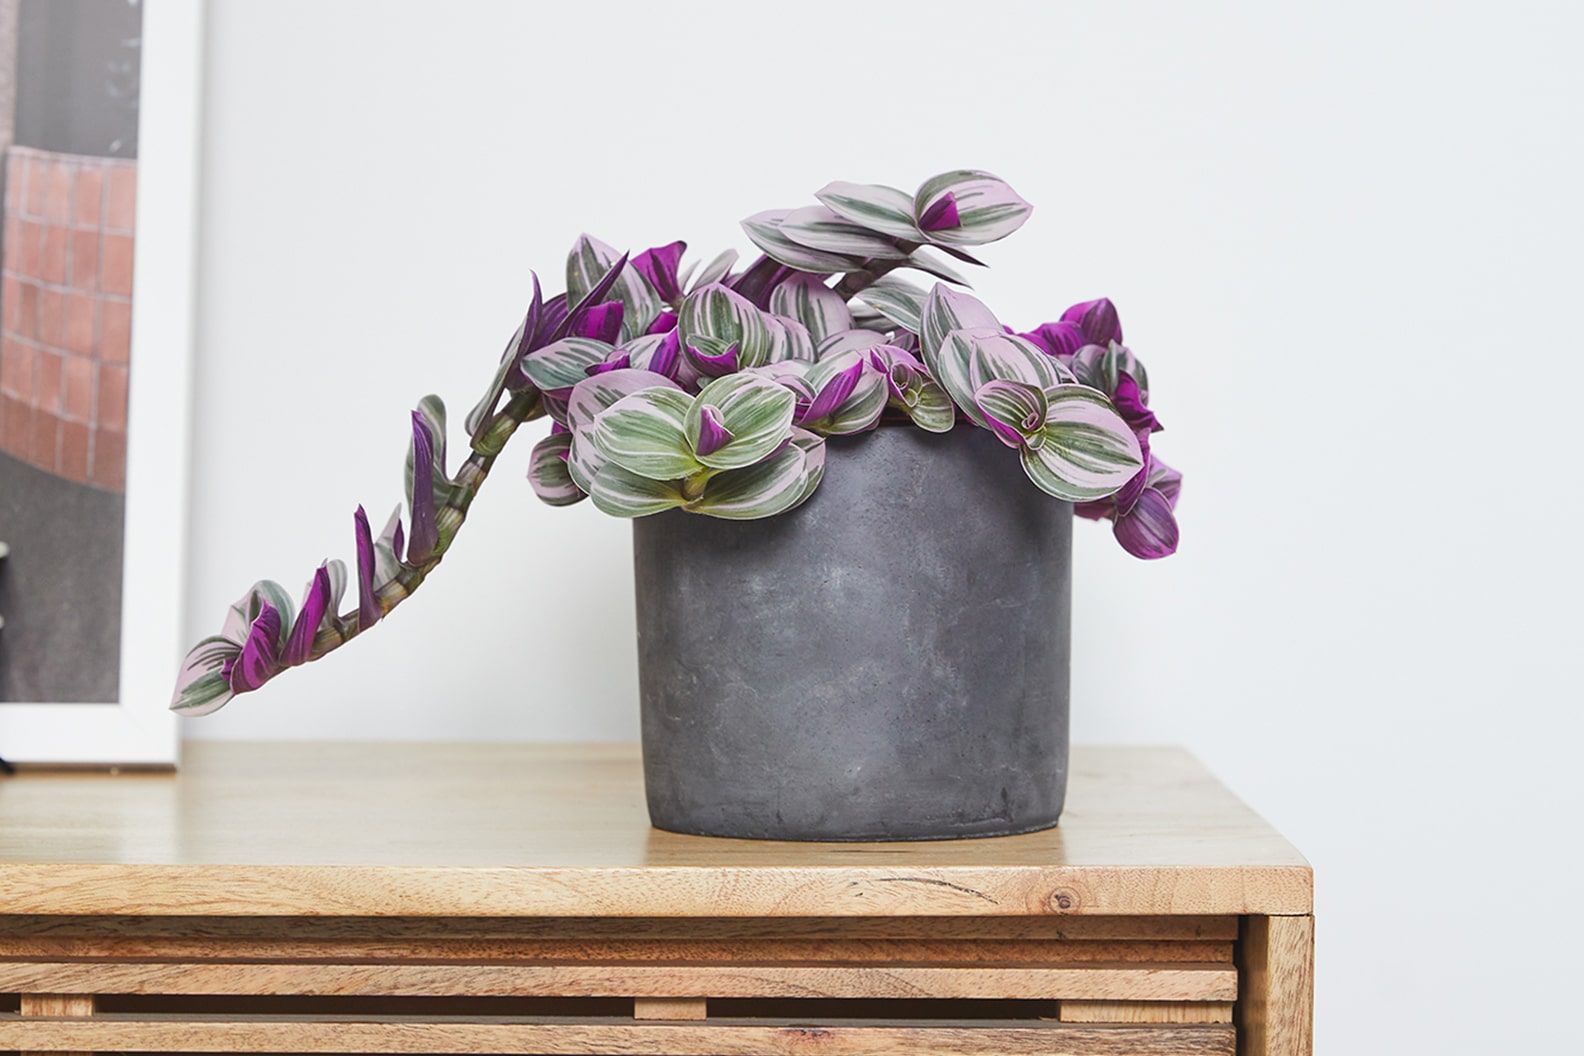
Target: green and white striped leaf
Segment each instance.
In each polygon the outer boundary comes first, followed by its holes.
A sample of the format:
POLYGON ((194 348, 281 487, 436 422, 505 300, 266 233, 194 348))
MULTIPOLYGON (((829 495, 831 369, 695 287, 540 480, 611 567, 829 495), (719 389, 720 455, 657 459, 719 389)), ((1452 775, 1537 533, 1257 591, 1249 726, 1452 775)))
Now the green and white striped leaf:
POLYGON ((715 469, 734 469, 758 463, 784 442, 790 434, 796 401, 792 392, 782 385, 754 374, 736 373, 716 379, 704 387, 687 408, 683 425, 690 452, 696 451, 700 434, 703 407, 712 406, 719 412, 720 423, 733 437, 709 455, 692 455, 701 463, 715 469))
POLYGON ((974 246, 996 241, 1009 235, 1021 227, 1032 211, 1032 206, 1018 195, 1008 184, 989 173, 977 170, 956 170, 933 177, 922 184, 914 196, 913 217, 917 221, 948 191, 954 196, 960 226, 927 232, 928 241, 950 246, 974 246))
POLYGON ((1018 446, 1043 429, 1048 406, 1044 392, 1039 386, 1014 380, 996 379, 986 383, 976 391, 975 400, 981 411, 991 420, 1002 425, 1010 434, 997 429, 996 435, 1010 446, 1018 446))
POLYGON ((1111 341, 1108 346, 1089 345, 1079 349, 1072 359, 1072 369, 1079 382, 1106 393, 1116 392, 1119 374, 1125 372, 1131 375, 1138 386, 1143 397, 1147 400, 1149 392, 1148 376, 1142 363, 1128 347, 1111 341))
POLYGON ((756 214, 742 221, 742 227, 750 239, 768 256, 780 263, 797 270, 820 274, 851 271, 860 267, 862 263, 860 259, 811 248, 794 241, 781 230, 781 224, 790 211, 784 210, 771 210, 756 214))
POLYGON ((184 659, 169 706, 172 710, 191 716, 206 715, 218 710, 231 700, 234 694, 223 672, 226 661, 235 659, 240 653, 241 645, 223 636, 211 636, 203 639, 193 646, 184 659))
POLYGON ((1106 498, 1124 486, 1143 466, 1143 456, 1137 437, 1102 393, 1082 385, 1062 385, 1045 391, 1048 406, 1046 422, 1037 439, 1022 449, 1022 464, 1027 475, 1041 489, 1058 498, 1077 503, 1106 498))
POLYGON ((734 344, 738 346, 738 364, 740 368, 760 365, 769 361, 775 350, 774 337, 766 315, 747 299, 719 284, 711 284, 686 295, 678 314, 679 338, 685 348, 697 344, 696 339, 702 337, 723 342, 722 348, 734 344))
POLYGON ((795 501, 783 512, 787 512, 805 502, 816 490, 823 477, 826 459, 826 444, 824 438, 810 431, 794 427, 791 443, 803 451, 805 455, 800 493, 795 501))
POLYGON ((937 283, 926 298, 921 316, 919 333, 922 357, 930 374, 965 415, 976 424, 983 425, 983 420, 972 400, 973 388, 969 381, 968 368, 973 342, 966 336, 959 342, 948 342, 946 337, 956 331, 982 331, 1001 332, 1000 323, 986 306, 971 295, 953 290, 937 283))
POLYGON ((591 338, 566 337, 531 353, 523 360, 523 371, 539 389, 547 392, 571 388, 587 378, 589 368, 604 361, 613 350, 613 346, 591 338))
POLYGON ((805 422, 804 426, 814 432, 829 435, 848 435, 866 430, 877 422, 888 401, 889 393, 883 376, 868 365, 861 351, 847 351, 842 354, 819 360, 805 377, 815 395, 832 379, 855 364, 864 363, 864 369, 852 391, 832 413, 817 422, 805 422))
POLYGON ((795 210, 787 214, 781 225, 781 232, 794 241, 811 248, 863 259, 898 260, 907 258, 908 252, 897 245, 895 239, 848 220, 821 204, 795 210))
POLYGON ((831 334, 818 344, 815 353, 816 360, 822 361, 841 356, 849 352, 862 352, 886 343, 886 336, 878 331, 862 329, 854 329, 831 334))
POLYGON ((689 289, 696 290, 721 281, 727 276, 738 258, 738 252, 734 249, 727 249, 705 264, 689 289))
POLYGON ((1028 339, 998 331, 989 333, 975 332, 969 363, 969 382, 975 392, 990 380, 1016 381, 1044 389, 1074 381, 1072 373, 1028 339))
POLYGON ((606 463, 599 470, 591 482, 589 494, 595 506, 608 515, 627 518, 645 516, 683 506, 685 501, 679 484, 671 482, 653 480, 630 471, 614 463, 606 463))
MULTIPOLYGON (((614 248, 584 233, 575 243, 567 258, 567 303, 574 306, 581 301, 621 256, 614 248)), ((623 303, 622 341, 644 334, 665 307, 659 296, 638 271, 628 266, 618 277, 610 295, 623 303)))
POLYGON ((920 331, 923 308, 927 295, 926 291, 899 278, 888 275, 878 280, 856 295, 858 299, 871 307, 896 326, 916 334, 920 331))
POLYGON ((926 365, 935 373, 932 357, 936 355, 948 333, 954 330, 980 328, 1002 330, 1000 322, 984 304, 973 296, 937 283, 926 297, 922 311, 919 332, 921 348, 926 365))
POLYGON ((937 278, 965 288, 971 288, 972 284, 958 271, 949 264, 935 255, 931 247, 922 247, 913 253, 901 267, 923 272, 937 278))
MULTIPOLYGON (((448 505, 456 491, 448 478, 446 446, 446 411, 442 398, 432 394, 421 398, 417 410, 424 421, 431 437, 433 450, 432 494, 436 508, 448 505)), ((404 486, 406 495, 411 496, 415 479, 413 447, 409 445, 404 466, 404 486)))
POLYGON ((898 189, 882 185, 869 185, 838 181, 828 184, 814 196, 838 216, 868 229, 909 242, 924 242, 928 239, 918 228, 915 218, 913 197, 898 189))
POLYGON ((844 299, 816 276, 804 274, 791 277, 776 287, 771 296, 771 311, 777 315, 796 319, 805 326, 814 342, 821 341, 830 334, 852 329, 852 317, 844 299))
POLYGON ((673 481, 690 476, 704 467, 694 454, 684 424, 692 401, 687 394, 677 389, 653 387, 624 396, 596 418, 591 435, 595 450, 608 461, 652 480, 673 481))
POLYGON ((295 615, 295 604, 289 592, 277 582, 270 580, 257 581, 237 602, 230 605, 220 636, 232 641, 239 647, 246 643, 253 622, 262 610, 262 605, 268 603, 280 616, 280 629, 276 648, 284 650, 295 615))
POLYGON ((771 334, 771 351, 766 364, 790 361, 813 361, 815 353, 814 342, 807 328, 799 320, 772 315, 765 318, 771 334))
POLYGON ((585 498, 586 494, 570 475, 568 457, 572 441, 571 433, 556 433, 545 437, 536 444, 531 453, 528 477, 535 494, 543 501, 552 506, 571 505, 585 498))
POLYGON ((941 433, 949 432, 955 426, 955 412, 952 399, 939 384, 931 380, 923 382, 917 389, 917 401, 901 408, 917 426, 930 432, 941 433))
POLYGON ((853 316, 853 324, 855 329, 882 331, 891 330, 894 326, 893 322, 863 302, 859 301, 855 303, 850 303, 849 308, 853 316))
POLYGON ((791 508, 805 497, 807 454, 796 444, 788 444, 769 458, 750 466, 724 472, 710 479, 702 496, 687 505, 687 509, 692 512, 724 519, 749 520, 772 516, 791 508))

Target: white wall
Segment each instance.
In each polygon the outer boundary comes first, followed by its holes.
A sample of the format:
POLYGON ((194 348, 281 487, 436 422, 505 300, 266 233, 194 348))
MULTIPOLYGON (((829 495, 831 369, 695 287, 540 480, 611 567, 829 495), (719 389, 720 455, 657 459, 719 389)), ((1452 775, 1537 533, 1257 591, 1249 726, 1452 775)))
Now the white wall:
MULTIPOLYGON (((1580 12, 1574 5, 958 4, 919 3, 673 4, 344 3, 214 3, 210 22, 197 427, 188 632, 217 628, 225 605, 260 575, 299 585, 324 555, 351 557, 350 511, 362 500, 378 523, 399 496, 407 410, 423 392, 440 392, 459 413, 472 403, 526 300, 530 266, 556 287, 565 249, 582 229, 633 249, 684 236, 702 254, 745 244, 735 221, 762 208, 800 204, 833 177, 903 184, 964 164, 1005 175, 1038 208, 1022 232, 984 253, 994 266, 978 288, 1005 318, 1028 326, 1102 292, 1119 301, 1130 342, 1148 362, 1164 432, 1156 449, 1186 472, 1182 553, 1153 566, 1129 560, 1092 524, 1080 529, 1073 726, 1080 741, 1185 742, 1307 851, 1318 869, 1321 1053, 1510 1052, 1563 1036, 1578 914, 1549 912, 1579 889, 1568 832, 1577 825, 1577 692, 1579 479, 1572 400, 1579 387, 1580 12)), ((529 494, 525 443, 508 451, 442 572, 379 633, 186 729, 191 738, 630 738, 636 733, 628 529, 587 506, 553 511, 529 494)))

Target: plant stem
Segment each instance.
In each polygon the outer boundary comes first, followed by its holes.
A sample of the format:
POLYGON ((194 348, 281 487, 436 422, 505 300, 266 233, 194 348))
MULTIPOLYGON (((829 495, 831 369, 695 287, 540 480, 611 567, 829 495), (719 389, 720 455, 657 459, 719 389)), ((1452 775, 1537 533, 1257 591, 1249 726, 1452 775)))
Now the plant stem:
MULTIPOLYGON (((382 616, 389 613, 416 590, 439 564, 466 518, 467 512, 503 447, 520 425, 541 415, 543 408, 539 393, 531 389, 512 395, 504 407, 493 415, 468 457, 451 480, 453 486, 451 499, 436 514, 437 533, 440 541, 433 556, 418 566, 403 563, 396 577, 378 588, 377 599, 382 616)), ((310 660, 317 660, 365 631, 355 612, 335 619, 316 636, 310 660)))

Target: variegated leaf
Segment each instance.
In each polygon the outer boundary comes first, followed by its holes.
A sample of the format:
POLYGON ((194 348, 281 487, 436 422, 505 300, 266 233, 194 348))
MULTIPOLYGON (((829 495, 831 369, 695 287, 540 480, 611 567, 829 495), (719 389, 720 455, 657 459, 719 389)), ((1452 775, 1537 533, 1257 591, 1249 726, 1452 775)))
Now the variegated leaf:
POLYGON ((874 369, 885 379, 890 405, 908 415, 914 423, 928 432, 948 432, 955 425, 955 412, 953 402, 942 387, 929 376, 924 366, 912 352, 894 345, 882 345, 869 350, 866 355, 874 369))
POLYGON ((901 279, 889 275, 881 278, 856 295, 858 299, 867 304, 896 326, 916 334, 920 329, 922 312, 927 295, 926 291, 901 279))
POLYGON ((716 256, 701 269, 689 289, 696 290, 722 281, 729 274, 739 255, 735 249, 728 249, 716 256))
POLYGON ((932 358, 938 354, 947 334, 954 330, 978 328, 1002 329, 1000 322, 984 304, 972 295, 954 290, 937 282, 926 298, 922 309, 919 333, 924 362, 938 381, 941 377, 932 358))
POLYGON ((223 636, 211 636, 199 641, 187 654, 180 669, 169 708, 189 716, 200 716, 212 713, 230 701, 234 694, 224 672, 227 662, 234 662, 241 652, 241 645, 223 636))
POLYGON ((796 242, 811 248, 863 259, 898 260, 907 258, 908 252, 896 244, 896 240, 840 216, 826 206, 815 205, 795 210, 787 214, 781 225, 781 232, 796 242))
POLYGON ((803 451, 805 455, 800 492, 795 501, 784 512, 788 512, 805 502, 816 490, 823 477, 826 460, 826 443, 824 437, 804 429, 794 427, 790 443, 803 451))
POLYGON ((738 368, 757 366, 769 361, 774 352, 774 337, 766 315, 745 297, 719 284, 713 284, 694 291, 685 298, 678 314, 678 333, 684 350, 696 344, 696 338, 709 338, 721 342, 723 348, 735 344, 738 348, 738 368))
POLYGON ((894 327, 893 321, 876 311, 866 304, 860 301, 856 303, 850 303, 849 308, 853 316, 853 325, 855 329, 886 331, 894 327))
POLYGON ((861 266, 862 260, 808 247, 793 240, 780 229, 789 210, 769 210, 754 215, 742 221, 742 226, 746 234, 767 256, 786 266, 797 270, 820 274, 851 271, 861 266))
POLYGON ((948 432, 955 426, 955 413, 953 401, 941 386, 933 381, 926 381, 917 388, 917 401, 902 408, 917 426, 931 432, 938 433, 948 432))
POLYGON ((552 506, 572 505, 586 497, 585 492, 571 478, 568 461, 572 438, 571 433, 555 433, 542 438, 532 450, 528 474, 529 481, 536 495, 543 501, 552 506))
POLYGON ((613 346, 590 338, 566 337, 529 354, 523 362, 524 370, 530 380, 539 388, 547 392, 572 388, 589 376, 588 368, 602 363, 613 350, 613 346))
POLYGON ((288 633, 295 616, 295 603, 289 592, 277 582, 270 580, 260 580, 253 585, 245 595, 230 606, 221 632, 222 636, 237 643, 239 647, 246 642, 252 626, 266 604, 274 609, 280 617, 280 631, 277 649, 284 649, 288 633))
POLYGON ((882 185, 869 185, 838 181, 828 184, 814 195, 818 200, 839 216, 865 228, 909 242, 925 242, 927 237, 918 229, 913 212, 913 197, 901 190, 882 185))
POLYGON ((814 342, 818 342, 833 333, 849 330, 852 326, 851 314, 842 296, 826 286, 821 279, 811 275, 797 275, 785 281, 774 290, 771 299, 771 312, 800 321, 807 329, 814 342))
POLYGON ((876 331, 860 329, 854 329, 831 334, 818 344, 815 353, 815 359, 821 361, 843 355, 848 352, 862 352, 886 343, 885 335, 876 331))
POLYGON ((985 332, 973 331, 973 348, 969 361, 969 383, 975 391, 991 380, 1005 380, 1022 382, 1043 389, 1074 381, 1072 373, 1028 339, 1000 331, 985 332))
POLYGON ((687 408, 683 425, 688 445, 693 452, 698 452, 703 408, 712 406, 719 415, 719 423, 731 436, 726 443, 707 454, 693 454, 699 462, 716 469, 734 469, 759 462, 784 442, 790 433, 796 400, 792 392, 773 381, 751 374, 738 373, 716 379, 704 387, 687 408))
POLYGON ((805 497, 806 475, 806 453, 798 444, 787 444, 772 456, 755 464, 721 473, 709 480, 702 496, 687 505, 688 511, 724 519, 749 520, 772 516, 791 508, 805 497))
POLYGON ((1015 380, 993 379, 981 385, 975 392, 975 401, 990 427, 990 431, 1009 447, 1020 448, 1043 429, 1047 410, 1047 402, 1043 391, 1039 386, 1015 380))
MULTIPOLYGON (((620 339, 627 340, 645 333, 664 307, 663 302, 650 284, 635 269, 627 268, 619 276, 610 294, 624 305, 620 339)), ((567 264, 567 298, 574 304, 582 300, 621 256, 612 247, 586 234, 580 237, 568 255, 567 264)))
POLYGON ((936 255, 931 247, 922 247, 910 255, 907 261, 900 267, 923 272, 937 278, 965 288, 971 288, 972 284, 958 271, 936 255))
POLYGON ((1102 393, 1081 385, 1061 385, 1045 391, 1048 404, 1045 424, 1037 444, 1031 443, 1022 449, 1022 464, 1028 476, 1041 489, 1058 498, 1075 502, 1095 501, 1115 493, 1143 468, 1142 450, 1136 436, 1102 393))
POLYGON ((1125 372, 1132 376, 1143 398, 1147 400, 1149 393, 1148 377, 1143 364, 1128 347, 1112 341, 1108 346, 1088 345, 1081 348, 1074 354, 1071 367, 1079 382, 1107 393, 1114 393, 1117 388, 1119 375, 1125 372))
MULTIPOLYGON (((806 375, 806 381, 817 397, 833 379, 859 364, 863 368, 850 392, 831 412, 816 420, 805 420, 802 426, 816 433, 828 435, 845 435, 863 431, 875 425, 886 406, 889 395, 884 376, 868 365, 862 352, 855 350, 821 359, 806 375)), ((811 413, 820 413, 822 408, 815 406, 811 413)))
POLYGON ((813 339, 804 324, 795 319, 771 315, 765 319, 771 333, 771 350, 765 363, 773 363, 789 361, 812 361, 815 355, 813 339))
POLYGON ((933 177, 922 184, 914 196, 913 219, 919 223, 933 206, 949 192, 954 198, 958 220, 958 225, 929 231, 927 239, 944 245, 971 246, 993 242, 1013 233, 1026 221, 1033 208, 1007 184, 990 173, 974 170, 956 170, 933 177))
POLYGON ((703 468, 689 442, 684 423, 692 401, 680 390, 661 387, 650 387, 623 397, 597 416, 592 431, 592 440, 596 451, 607 460, 632 472, 655 480, 672 481, 690 476, 703 468))
MULTIPOLYGON (((433 468, 431 479, 434 506, 438 509, 448 504, 456 492, 448 477, 446 446, 446 413, 444 404, 440 397, 430 394, 420 400, 417 411, 427 427, 432 444, 433 468)), ((409 445, 404 466, 404 485, 406 494, 411 495, 414 479, 413 447, 409 445)))
POLYGON ((591 483, 589 494, 595 506, 608 515, 626 518, 645 516, 682 506, 685 502, 680 486, 671 482, 654 480, 632 472, 615 463, 607 463, 599 469, 591 483))

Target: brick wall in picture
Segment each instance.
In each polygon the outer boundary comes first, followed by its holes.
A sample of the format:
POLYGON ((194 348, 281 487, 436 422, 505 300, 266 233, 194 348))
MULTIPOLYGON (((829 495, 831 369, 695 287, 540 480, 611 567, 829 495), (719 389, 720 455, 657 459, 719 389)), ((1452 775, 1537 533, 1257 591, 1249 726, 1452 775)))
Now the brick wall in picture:
POLYGON ((124 490, 136 171, 135 160, 80 156, 14 146, 8 151, 3 240, 0 248, 0 450, 66 479, 117 492, 124 490))

